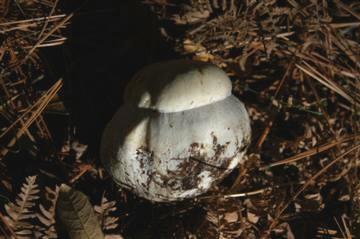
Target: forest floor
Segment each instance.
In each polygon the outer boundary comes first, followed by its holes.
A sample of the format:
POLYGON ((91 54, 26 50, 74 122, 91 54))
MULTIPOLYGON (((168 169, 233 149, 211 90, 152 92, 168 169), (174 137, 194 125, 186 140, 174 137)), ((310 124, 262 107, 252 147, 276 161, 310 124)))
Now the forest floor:
POLYGON ((360 186, 359 182, 360 126, 360 2, 356 0, 204 0, 89 1, 27 0, 17 1, 3 0, 0 4, 0 236, 8 238, 68 238, 73 225, 81 225, 79 231, 104 234, 112 238, 169 238, 360 238, 360 186), (184 58, 210 62, 222 68, 230 77, 233 83, 233 94, 244 102, 251 118, 252 142, 245 157, 245 162, 208 193, 197 198, 176 203, 150 203, 117 186, 103 168, 98 152, 101 134, 106 124, 121 104, 124 86, 138 70, 151 63, 176 58, 184 58), (77 213, 72 219, 60 212, 68 211, 72 215, 67 202, 88 216, 87 223, 75 224, 83 219, 77 213))

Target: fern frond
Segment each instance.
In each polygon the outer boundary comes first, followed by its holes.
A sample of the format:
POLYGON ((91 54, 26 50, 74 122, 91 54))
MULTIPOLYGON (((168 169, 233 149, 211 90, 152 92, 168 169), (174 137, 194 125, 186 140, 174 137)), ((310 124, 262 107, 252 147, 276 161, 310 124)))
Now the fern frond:
POLYGON ((100 222, 103 231, 107 231, 115 229, 118 227, 118 222, 119 218, 117 217, 111 216, 111 212, 112 212, 117 210, 116 203, 115 201, 108 201, 108 200, 103 194, 100 205, 96 205, 94 206, 94 210, 98 215, 100 222))
POLYGON ((56 204, 59 193, 59 188, 57 185, 54 190, 48 187, 45 187, 46 193, 45 192, 46 199, 50 202, 50 206, 47 210, 41 203, 39 206, 39 211, 36 215, 37 219, 40 221, 40 225, 37 228, 35 236, 38 238, 44 238, 53 239, 57 238, 57 233, 55 227, 55 216, 56 204))
POLYGON ((26 182, 22 185, 21 190, 16 199, 15 202, 6 204, 5 207, 6 214, 5 219, 18 238, 29 238, 33 233, 33 229, 34 227, 30 220, 36 217, 35 213, 33 209, 36 203, 35 202, 39 197, 38 195, 39 191, 38 186, 36 183, 36 176, 30 176, 26 178, 26 182))

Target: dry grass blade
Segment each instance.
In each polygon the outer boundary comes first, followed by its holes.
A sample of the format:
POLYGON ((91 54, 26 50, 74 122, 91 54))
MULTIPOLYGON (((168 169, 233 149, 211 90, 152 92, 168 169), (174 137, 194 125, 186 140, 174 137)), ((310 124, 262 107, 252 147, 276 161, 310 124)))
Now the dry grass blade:
POLYGON ((269 228, 269 232, 277 226, 281 216, 283 213, 296 198, 308 187, 318 178, 331 167, 342 159, 349 154, 360 149, 360 145, 356 145, 345 152, 338 156, 332 161, 325 166, 315 174, 309 178, 305 184, 295 193, 287 203, 279 208, 269 228))
POLYGON ((360 14, 358 14, 355 12, 349 7, 340 1, 338 0, 334 0, 335 3, 343 9, 345 10, 355 17, 359 20, 360 20, 360 14))
POLYGON ((322 227, 318 227, 317 229, 317 233, 316 238, 320 238, 339 239, 351 239, 354 237, 353 236, 350 232, 350 230, 345 219, 345 217, 343 214, 341 217, 341 223, 335 216, 334 218, 335 224, 336 222, 337 228, 335 229, 322 227))
POLYGON ((232 198, 236 198, 247 197, 262 194, 266 192, 267 191, 272 189, 271 187, 267 187, 267 188, 260 189, 252 191, 240 193, 228 194, 223 195, 205 196, 198 197, 197 200, 203 200, 217 198, 225 198, 223 199, 232 198))
POLYGON ((317 71, 307 63, 304 61, 305 66, 302 66, 298 64, 296 64, 294 65, 306 74, 310 76, 316 80, 320 83, 327 87, 333 91, 337 93, 341 96, 347 100, 352 104, 356 101, 339 86, 334 82, 328 79, 317 71))
POLYGON ((12 138, 8 135, 1 139, 3 145, 8 148, 1 149, 0 158, 6 155, 10 147, 14 145, 19 137, 24 134, 30 139, 31 143, 26 145, 23 149, 34 152, 39 148, 34 144, 41 140, 50 144, 52 141, 52 137, 46 123, 41 114, 32 120, 28 120, 32 113, 23 114, 37 103, 38 97, 41 90, 37 88, 41 86, 37 82, 47 78, 45 74, 44 65, 36 49, 40 47, 56 46, 64 43, 66 38, 61 35, 64 25, 72 15, 58 14, 60 9, 57 9, 57 1, 50 1, 7 1, 7 13, 0 18, 0 30, 3 34, 0 49, 1 72, 0 79, 0 92, 3 96, 2 101, 8 103, 0 105, 2 109, 0 114, 1 130, 1 137, 16 128, 16 136, 12 138), (31 129, 28 123, 32 125, 31 129))
POLYGON ((333 34, 331 35, 333 35, 332 39, 335 45, 344 52, 351 61, 359 68, 360 68, 360 64, 359 53, 354 52, 348 43, 348 40, 343 37, 339 34, 333 29, 331 29, 333 34))
POLYGON ((18 130, 15 136, 13 137, 5 148, 1 149, 0 154, 0 159, 1 159, 6 155, 9 150, 24 133, 30 126, 41 114, 47 105, 56 94, 61 88, 62 84, 62 80, 59 80, 46 92, 44 96, 39 99, 34 105, 36 105, 36 106, 32 108, 32 107, 20 117, 18 121, 14 121, 17 122, 11 126, 10 125, 11 128, 19 121, 24 119, 23 117, 27 116, 30 112, 30 115, 22 126, 18 130))
POLYGON ((48 32, 41 38, 38 41, 28 52, 27 54, 21 62, 20 65, 24 63, 30 56, 39 46, 42 43, 56 31, 61 27, 65 25, 73 16, 73 14, 70 14, 67 16, 62 20, 48 32))
POLYGON ((317 229, 317 233, 316 238, 322 239, 320 238, 337 239, 347 239, 344 235, 340 235, 343 237, 339 237, 339 232, 336 230, 322 227, 318 227, 317 229))
POLYGON ((352 239, 352 236, 345 220, 344 216, 342 216, 341 219, 341 225, 339 222, 335 217, 334 219, 340 231, 342 236, 344 237, 342 238, 348 239, 352 239))
POLYGON ((342 215, 341 219, 343 227, 344 227, 345 234, 345 238, 347 239, 351 239, 353 238, 353 234, 352 236, 349 226, 350 227, 349 223, 347 223, 347 222, 344 215, 342 215))
POLYGON ((261 170, 265 170, 270 168, 273 167, 282 165, 292 163, 297 161, 317 154, 328 150, 337 146, 345 142, 347 142, 355 139, 357 137, 355 136, 350 136, 348 137, 340 138, 316 147, 309 150, 290 157, 273 163, 261 168, 261 170))
POLYGON ((19 117, 9 126, 1 133, 0 138, 4 137, 7 134, 21 122, 22 122, 25 117, 41 104, 41 102, 45 99, 47 94, 45 94, 39 98, 37 102, 36 102, 32 105, 19 117))
POLYGON ((61 14, 57 14, 59 15, 55 15, 47 17, 42 17, 24 20, 13 21, 3 22, 0 23, 0 33, 4 34, 13 31, 20 30, 27 31, 31 27, 37 26, 39 23, 44 22, 54 22, 59 20, 60 19, 65 17, 67 15, 61 14))
MULTIPOLYGON (((55 1, 53 5, 49 14, 49 18, 50 17, 54 14, 55 11, 59 0, 55 0, 55 1)), ((38 38, 39 40, 45 31, 49 21, 47 20, 46 20, 39 34, 38 38)))
POLYGON ((349 22, 347 23, 331 23, 330 26, 335 29, 342 28, 352 27, 356 27, 360 26, 360 22, 349 22))
POLYGON ((2 22, 0 23, 0 27, 10 26, 14 25, 25 24, 32 24, 45 21, 53 21, 57 20, 66 16, 65 14, 57 14, 59 15, 55 15, 46 17, 39 17, 30 19, 14 21, 10 21, 2 22))

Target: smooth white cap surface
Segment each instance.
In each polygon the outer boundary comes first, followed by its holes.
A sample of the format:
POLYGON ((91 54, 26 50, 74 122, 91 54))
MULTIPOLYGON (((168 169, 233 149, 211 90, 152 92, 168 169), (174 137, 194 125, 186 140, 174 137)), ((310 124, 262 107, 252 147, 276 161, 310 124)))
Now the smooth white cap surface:
POLYGON ((226 73, 214 65, 208 63, 188 60, 175 60, 164 63, 156 63, 144 68, 131 80, 125 92, 125 104, 136 106, 140 108, 151 109, 161 112, 177 112, 192 109, 213 103, 222 100, 231 95, 232 86, 231 82, 226 73))

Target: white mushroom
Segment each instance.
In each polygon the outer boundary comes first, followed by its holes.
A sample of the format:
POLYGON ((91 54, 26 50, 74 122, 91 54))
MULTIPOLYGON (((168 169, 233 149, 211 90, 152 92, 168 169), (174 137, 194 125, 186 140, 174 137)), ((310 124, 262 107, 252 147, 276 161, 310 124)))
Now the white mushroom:
POLYGON ((250 121, 244 105, 236 97, 231 94, 231 82, 225 73, 220 69, 208 63, 185 60, 177 60, 168 62, 153 64, 140 71, 129 84, 125 92, 125 103, 117 112, 104 131, 101 147, 101 157, 106 168, 116 182, 122 186, 131 190, 139 196, 154 201, 174 201, 197 196, 205 192, 218 182, 242 161, 243 154, 250 141, 250 121))

